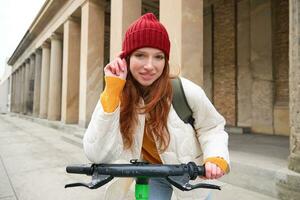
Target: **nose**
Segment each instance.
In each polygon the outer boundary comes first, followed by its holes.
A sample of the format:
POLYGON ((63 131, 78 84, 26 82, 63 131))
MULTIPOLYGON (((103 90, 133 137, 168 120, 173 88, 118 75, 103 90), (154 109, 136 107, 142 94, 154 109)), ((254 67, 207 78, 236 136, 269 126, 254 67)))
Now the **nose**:
POLYGON ((144 69, 149 70, 149 71, 153 69, 154 68, 153 59, 150 57, 149 57, 144 65, 144 69))

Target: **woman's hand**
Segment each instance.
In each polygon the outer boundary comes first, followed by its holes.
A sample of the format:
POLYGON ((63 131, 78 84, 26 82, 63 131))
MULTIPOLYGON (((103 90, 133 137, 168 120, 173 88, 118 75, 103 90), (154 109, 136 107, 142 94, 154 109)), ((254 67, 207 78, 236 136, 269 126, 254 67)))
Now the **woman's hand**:
POLYGON ((105 66, 104 70, 105 76, 110 77, 116 77, 121 79, 126 80, 127 74, 127 64, 125 59, 123 58, 122 60, 120 57, 116 57, 116 58, 105 66))
POLYGON ((206 162, 205 165, 205 178, 210 179, 216 179, 221 178, 224 174, 224 172, 215 164, 210 162, 206 162))

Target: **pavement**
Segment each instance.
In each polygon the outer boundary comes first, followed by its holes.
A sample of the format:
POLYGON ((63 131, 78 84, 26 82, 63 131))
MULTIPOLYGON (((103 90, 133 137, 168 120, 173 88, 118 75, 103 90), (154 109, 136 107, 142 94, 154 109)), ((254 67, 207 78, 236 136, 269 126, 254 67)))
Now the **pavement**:
MULTIPOLYGON (((74 164, 89 163, 83 152, 82 145, 82 138, 85 130, 75 125, 65 125, 60 122, 52 122, 27 116, 14 114, 10 114, 0 115, 0 200, 84 200, 98 200, 103 199, 104 189, 90 190, 83 188, 64 188, 64 184, 75 182, 90 182, 89 177, 80 175, 68 174, 64 171, 67 165, 74 164)), ((298 181, 300 179, 300 175, 292 172, 287 169, 287 160, 289 153, 289 137, 248 134, 230 134, 230 140, 229 145, 231 160, 231 173, 220 180, 215 182, 223 187, 221 191, 213 191, 213 199, 228 200, 267 200, 282 199, 282 191, 279 186, 283 183, 286 177, 291 177, 298 181)), ((132 194, 129 194, 128 199, 132 199, 132 194)), ((298 186, 294 184, 296 191, 298 186)))

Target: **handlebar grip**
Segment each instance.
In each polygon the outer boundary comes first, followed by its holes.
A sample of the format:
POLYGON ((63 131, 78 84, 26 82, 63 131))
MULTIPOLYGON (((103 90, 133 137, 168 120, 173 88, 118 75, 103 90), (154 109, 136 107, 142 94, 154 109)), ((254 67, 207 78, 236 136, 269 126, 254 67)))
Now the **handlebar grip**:
POLYGON ((200 176, 205 176, 206 172, 205 174, 205 166, 204 165, 202 166, 197 166, 198 170, 197 168, 198 174, 200 176))
POLYGON ((92 175, 93 173, 93 167, 90 165, 70 165, 72 166, 67 166, 66 168, 66 172, 68 173, 83 174, 88 175, 92 175))

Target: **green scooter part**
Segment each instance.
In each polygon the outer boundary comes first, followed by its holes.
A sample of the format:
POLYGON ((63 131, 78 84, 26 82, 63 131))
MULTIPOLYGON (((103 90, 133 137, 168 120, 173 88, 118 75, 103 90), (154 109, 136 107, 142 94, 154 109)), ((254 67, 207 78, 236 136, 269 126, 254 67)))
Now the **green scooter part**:
POLYGON ((135 196, 136 200, 148 200, 149 198, 149 187, 148 182, 149 184, 149 178, 145 177, 139 177, 136 179, 135 192, 135 196))

